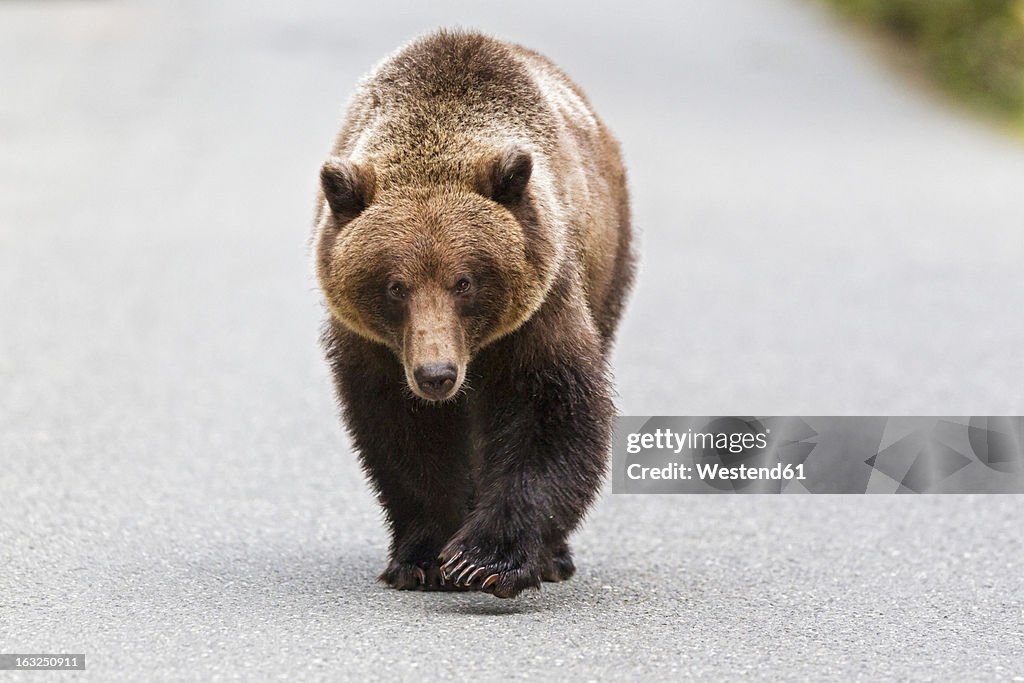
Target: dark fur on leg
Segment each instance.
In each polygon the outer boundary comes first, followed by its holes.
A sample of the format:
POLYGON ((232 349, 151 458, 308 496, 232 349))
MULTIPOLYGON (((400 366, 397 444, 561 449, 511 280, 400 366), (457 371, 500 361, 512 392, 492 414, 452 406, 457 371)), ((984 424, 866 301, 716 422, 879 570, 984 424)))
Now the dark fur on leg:
MULTIPOLYGON (((565 541, 593 500, 605 470, 613 410, 600 342, 593 330, 581 324, 572 344, 548 346, 549 353, 521 355, 515 349, 544 349, 544 345, 517 336, 545 333, 547 317, 559 317, 554 306, 544 315, 480 355, 478 390, 470 409, 480 446, 476 504, 465 522, 440 555, 444 577, 460 586, 478 587, 500 597, 513 597, 526 588, 538 588, 543 577, 573 571, 565 541), (563 559, 560 572, 551 572, 552 547, 563 559)), ((573 322, 562 318, 561 339, 565 339, 564 323, 573 322)))
POLYGON ((547 552, 547 558, 542 570, 542 580, 549 582, 558 582, 567 580, 575 574, 575 567, 570 550, 567 544, 563 542, 555 547, 548 547, 547 552))
POLYGON ((325 339, 345 420, 359 457, 382 505, 391 531, 390 563, 378 579, 397 589, 451 589, 440 575, 437 558, 441 548, 462 523, 469 508, 471 490, 468 465, 468 426, 465 403, 431 404, 409 398, 401 365, 388 349, 365 340, 335 325, 326 330, 325 339))

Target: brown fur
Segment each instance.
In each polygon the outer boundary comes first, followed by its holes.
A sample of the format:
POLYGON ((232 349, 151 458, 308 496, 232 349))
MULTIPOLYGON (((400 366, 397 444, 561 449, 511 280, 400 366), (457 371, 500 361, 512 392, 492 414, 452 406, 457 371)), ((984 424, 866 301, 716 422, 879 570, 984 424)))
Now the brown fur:
MULTIPOLYGON (((512 595, 539 576, 560 573, 542 562, 569 555, 563 541, 592 498, 598 482, 590 476, 603 470, 611 408, 605 372, 606 357, 632 278, 628 197, 618 146, 578 88, 548 60, 534 52, 478 34, 442 31, 412 42, 384 61, 358 86, 329 159, 322 169, 315 241, 317 274, 332 316, 325 337, 347 420, 394 527, 393 560, 401 568, 406 526, 427 534, 393 505, 411 506, 382 466, 380 449, 406 448, 366 425, 377 420, 352 405, 364 399, 351 377, 375 370, 382 377, 394 371, 372 345, 389 348, 410 390, 422 398, 447 400, 451 430, 468 436, 467 476, 480 486, 497 464, 520 456, 487 454, 490 435, 482 433, 498 416, 478 412, 491 400, 472 392, 514 391, 533 384, 534 407, 526 394, 521 408, 529 414, 566 392, 582 391, 580 408, 592 415, 593 427, 548 425, 565 432, 566 448, 589 460, 564 459, 565 475, 586 479, 586 487, 561 492, 568 500, 556 523, 530 522, 551 528, 544 552, 519 539, 525 558, 513 572, 507 559, 486 588, 500 595, 512 595), (426 393, 417 383, 417 369, 447 365, 455 371, 448 393, 426 393), (492 382, 507 371, 513 384, 503 389, 492 382), (459 391, 468 377, 470 397, 459 391)), ((456 531, 441 559, 476 551, 493 559, 501 554, 479 539, 491 533, 497 512, 481 512, 481 497, 453 480, 454 489, 466 488, 469 516, 444 533, 456 531)), ((522 518, 544 514, 544 506, 524 493, 522 518)), ((547 407, 558 413, 576 398, 566 395, 565 404, 547 407)), ((380 412, 401 409, 381 399, 380 412)), ((508 425, 528 418, 517 414, 508 425)))

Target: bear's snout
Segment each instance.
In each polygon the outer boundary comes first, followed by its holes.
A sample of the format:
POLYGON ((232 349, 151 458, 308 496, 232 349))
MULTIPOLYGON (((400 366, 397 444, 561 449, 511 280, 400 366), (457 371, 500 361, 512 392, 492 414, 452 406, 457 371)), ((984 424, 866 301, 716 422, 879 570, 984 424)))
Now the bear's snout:
POLYGON ((427 283, 412 287, 406 303, 407 317, 402 335, 400 358, 405 371, 407 385, 416 396, 429 401, 444 401, 454 396, 461 387, 469 360, 464 322, 460 317, 452 298, 445 288, 427 283))
POLYGON ((453 363, 430 363, 419 366, 414 371, 414 379, 420 391, 429 398, 436 400, 447 398, 454 388, 458 375, 457 368, 453 363))

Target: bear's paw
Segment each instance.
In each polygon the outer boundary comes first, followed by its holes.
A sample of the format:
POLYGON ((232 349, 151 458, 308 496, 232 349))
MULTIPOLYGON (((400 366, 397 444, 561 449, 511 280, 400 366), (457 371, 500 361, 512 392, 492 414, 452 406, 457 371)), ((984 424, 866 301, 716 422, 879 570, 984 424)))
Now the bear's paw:
POLYGON ((503 557, 496 553, 489 553, 477 547, 463 545, 459 547, 452 547, 443 551, 439 559, 442 578, 456 587, 487 592, 499 598, 513 598, 526 588, 540 589, 542 573, 538 562, 526 560, 521 560, 511 557, 503 557))

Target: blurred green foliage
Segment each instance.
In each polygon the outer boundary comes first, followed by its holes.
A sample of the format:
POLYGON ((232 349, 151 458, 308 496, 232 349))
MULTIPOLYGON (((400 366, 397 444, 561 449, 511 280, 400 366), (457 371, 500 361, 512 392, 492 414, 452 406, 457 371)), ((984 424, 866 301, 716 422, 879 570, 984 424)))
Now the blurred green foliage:
POLYGON ((914 50, 930 73, 949 91, 974 105, 1011 118, 1019 125, 1024 125, 1024 0, 824 0, 848 17, 882 27, 914 50))

